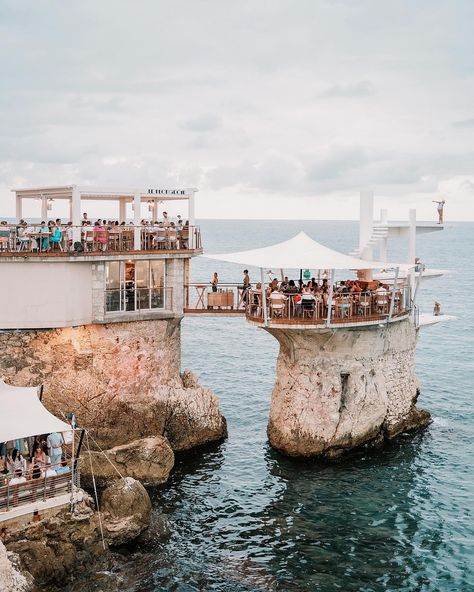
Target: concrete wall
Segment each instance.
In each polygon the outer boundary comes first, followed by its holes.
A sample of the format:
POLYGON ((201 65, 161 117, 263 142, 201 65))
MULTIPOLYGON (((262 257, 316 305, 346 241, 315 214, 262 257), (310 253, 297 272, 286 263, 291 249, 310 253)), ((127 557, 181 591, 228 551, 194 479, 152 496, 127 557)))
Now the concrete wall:
POLYGON ((85 325, 96 323, 107 323, 171 318, 183 315, 184 283, 184 271, 185 259, 168 257, 165 261, 165 286, 172 289, 172 296, 166 310, 162 309, 114 313, 105 313, 105 261, 98 260, 80 261, 27 261, 19 260, 0 263, 1 288, 0 293, 0 329, 44 329, 85 325))
POLYGON ((92 322, 92 275, 90 263, 45 262, 3 263, 0 268, 1 287, 0 292, 0 329, 45 328, 82 325, 92 322))

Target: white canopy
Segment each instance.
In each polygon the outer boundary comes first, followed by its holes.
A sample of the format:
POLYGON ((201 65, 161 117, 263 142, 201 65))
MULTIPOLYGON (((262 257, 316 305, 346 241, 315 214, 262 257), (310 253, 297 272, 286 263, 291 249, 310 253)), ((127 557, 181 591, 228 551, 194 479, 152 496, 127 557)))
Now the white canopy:
POLYGON ((7 384, 0 378, 0 442, 5 442, 16 439, 54 432, 63 432, 71 430, 71 426, 56 417, 45 408, 39 399, 37 387, 18 387, 7 384))
POLYGON ((208 258, 268 269, 276 268, 289 269, 372 269, 382 269, 390 267, 399 267, 399 264, 390 264, 378 261, 369 261, 341 253, 331 249, 313 240, 305 232, 301 232, 293 238, 277 244, 263 248, 226 254, 204 255, 208 258))

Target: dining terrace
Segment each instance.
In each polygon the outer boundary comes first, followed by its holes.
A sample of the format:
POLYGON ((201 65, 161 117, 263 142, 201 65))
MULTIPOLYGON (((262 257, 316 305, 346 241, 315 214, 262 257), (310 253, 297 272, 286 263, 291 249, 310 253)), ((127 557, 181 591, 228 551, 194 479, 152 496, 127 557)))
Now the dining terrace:
POLYGON ((359 324, 371 324, 375 322, 383 322, 404 317, 411 311, 409 287, 404 287, 372 292, 368 290, 363 293, 342 295, 335 292, 332 298, 317 296, 305 297, 310 293, 287 294, 273 292, 263 303, 262 290, 249 290, 245 312, 247 320, 251 322, 269 326, 276 325, 294 325, 313 326, 359 324))
POLYGON ((193 252, 202 250, 201 232, 199 227, 186 225, 180 228, 176 227, 148 224, 139 226, 113 223, 108 224, 75 226, 70 223, 62 225, 53 223, 31 224, 11 224, 1 223, 0 228, 0 256, 65 255, 75 253, 89 254, 144 251, 151 252, 193 252))

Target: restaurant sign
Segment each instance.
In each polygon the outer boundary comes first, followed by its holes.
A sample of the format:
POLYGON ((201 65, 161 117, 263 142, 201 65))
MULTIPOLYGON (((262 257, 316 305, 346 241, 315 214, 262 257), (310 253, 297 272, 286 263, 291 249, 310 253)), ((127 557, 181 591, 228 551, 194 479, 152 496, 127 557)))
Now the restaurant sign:
POLYGON ((189 190, 177 189, 159 189, 149 188, 148 190, 148 194, 157 195, 182 196, 180 195, 184 196, 189 194, 189 190))

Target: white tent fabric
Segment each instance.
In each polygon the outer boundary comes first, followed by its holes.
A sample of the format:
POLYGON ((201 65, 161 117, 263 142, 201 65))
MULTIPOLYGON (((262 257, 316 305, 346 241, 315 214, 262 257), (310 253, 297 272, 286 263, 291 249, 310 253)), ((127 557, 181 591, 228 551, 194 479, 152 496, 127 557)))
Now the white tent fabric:
POLYGON ((39 399, 37 387, 18 387, 7 384, 0 378, 0 442, 5 442, 16 439, 54 432, 63 432, 71 430, 71 426, 56 417, 45 408, 39 399))
POLYGON ((340 270, 359 269, 385 269, 391 267, 399 267, 399 264, 391 264, 378 261, 369 261, 341 253, 331 249, 313 240, 305 232, 301 232, 291 239, 274 245, 258 249, 224 254, 204 255, 212 259, 269 269, 275 268, 290 269, 336 269, 340 270))

